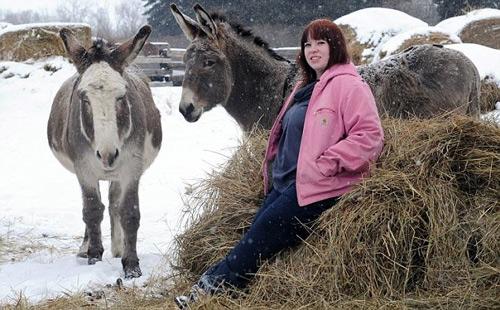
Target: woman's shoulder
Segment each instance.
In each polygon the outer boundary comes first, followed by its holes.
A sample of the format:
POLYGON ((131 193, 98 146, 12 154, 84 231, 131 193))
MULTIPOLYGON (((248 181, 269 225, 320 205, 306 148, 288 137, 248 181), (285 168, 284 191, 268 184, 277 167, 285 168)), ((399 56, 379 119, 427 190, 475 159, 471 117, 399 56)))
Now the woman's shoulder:
POLYGON ((342 89, 342 92, 351 91, 359 88, 363 88, 367 85, 363 79, 358 73, 346 73, 339 75, 334 76, 325 83, 325 89, 330 89, 328 90, 338 92, 342 89))

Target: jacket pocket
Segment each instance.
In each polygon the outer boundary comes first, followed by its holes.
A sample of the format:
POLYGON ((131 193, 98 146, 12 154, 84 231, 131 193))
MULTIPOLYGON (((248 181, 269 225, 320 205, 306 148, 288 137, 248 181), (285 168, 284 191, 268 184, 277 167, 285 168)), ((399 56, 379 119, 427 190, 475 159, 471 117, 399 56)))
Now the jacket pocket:
POLYGON ((320 156, 320 157, 315 160, 315 164, 318 170, 322 176, 327 177, 332 177, 336 175, 337 173, 337 165, 332 161, 320 156))
POLYGON ((330 108, 321 108, 317 109, 314 113, 314 119, 315 127, 325 128, 332 127, 335 119, 336 114, 334 110, 330 108))

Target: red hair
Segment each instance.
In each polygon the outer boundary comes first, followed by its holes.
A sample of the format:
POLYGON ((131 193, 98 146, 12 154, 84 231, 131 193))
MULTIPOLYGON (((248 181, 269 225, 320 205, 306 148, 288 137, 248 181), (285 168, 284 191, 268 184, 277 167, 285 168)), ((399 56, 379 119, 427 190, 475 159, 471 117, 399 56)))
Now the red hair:
POLYGON ((327 19, 318 19, 309 23, 303 32, 301 40, 301 50, 297 57, 296 63, 300 66, 303 81, 307 84, 317 79, 315 70, 310 67, 306 60, 304 52, 304 46, 309 37, 316 40, 324 40, 328 43, 330 50, 329 60, 326 69, 330 68, 333 64, 342 64, 349 63, 350 59, 345 38, 339 27, 333 22, 327 19))

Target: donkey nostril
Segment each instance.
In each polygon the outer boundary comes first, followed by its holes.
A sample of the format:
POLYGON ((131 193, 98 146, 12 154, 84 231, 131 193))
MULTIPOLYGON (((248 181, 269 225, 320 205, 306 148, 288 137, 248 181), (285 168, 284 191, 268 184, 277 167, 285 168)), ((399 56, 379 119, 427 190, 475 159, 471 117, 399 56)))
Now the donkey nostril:
POLYGON ((119 151, 117 148, 115 154, 114 158, 116 159, 119 155, 119 151))
POLYGON ((98 152, 97 150, 96 155, 98 158, 99 159, 101 159, 101 155, 99 151, 98 152))
POLYGON ((183 116, 187 117, 191 115, 191 114, 194 110, 195 109, 193 104, 190 104, 186 106, 179 106, 179 110, 183 116))

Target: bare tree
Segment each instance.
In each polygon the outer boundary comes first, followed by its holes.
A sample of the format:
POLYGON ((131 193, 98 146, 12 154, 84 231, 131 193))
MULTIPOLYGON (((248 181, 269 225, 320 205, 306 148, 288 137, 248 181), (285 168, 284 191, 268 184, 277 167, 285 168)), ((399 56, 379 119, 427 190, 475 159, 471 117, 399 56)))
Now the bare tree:
POLYGON ((432 25, 433 25, 440 21, 438 12, 437 7, 433 0, 383 0, 383 6, 391 8, 402 11, 410 15, 420 19, 432 25))
POLYGON ((91 21, 89 22, 93 28, 94 35, 100 37, 105 38, 109 40, 114 40, 115 38, 114 31, 109 15, 108 9, 102 7, 98 7, 91 15, 91 21))
MULTIPOLYGON (((103 6, 95 5, 90 1, 72 0, 66 0, 68 1, 60 2, 56 10, 57 15, 59 20, 65 22, 82 22, 87 23, 92 26, 92 31, 94 36, 102 37, 108 39, 112 39, 115 37, 114 30, 109 14, 109 9, 103 6)), ((94 3, 98 5, 98 2, 94 3)))
POLYGON ((0 10, 0 16, 2 21, 7 22, 13 24, 19 24, 34 23, 45 22, 50 21, 51 17, 45 12, 36 12, 32 10, 20 11, 21 12, 4 11, 0 10))
POLYGON ((91 5, 89 2, 76 0, 67 0, 69 1, 60 2, 56 9, 56 13, 58 17, 59 21, 66 22, 82 22, 89 23, 89 13, 91 10, 91 5))
POLYGON ((116 23, 117 27, 116 36, 121 39, 129 37, 133 35, 137 30, 141 26, 147 23, 146 17, 143 14, 144 8, 141 0, 131 0, 127 2, 123 1, 115 6, 116 19, 116 23))

